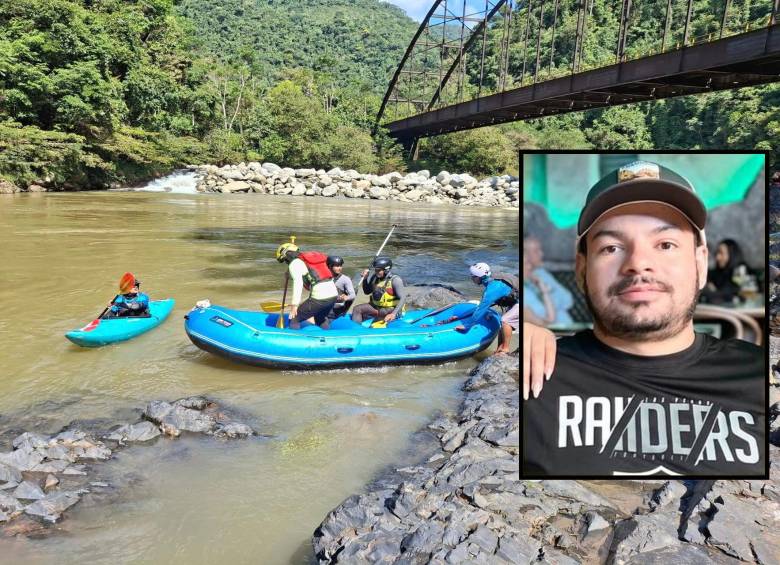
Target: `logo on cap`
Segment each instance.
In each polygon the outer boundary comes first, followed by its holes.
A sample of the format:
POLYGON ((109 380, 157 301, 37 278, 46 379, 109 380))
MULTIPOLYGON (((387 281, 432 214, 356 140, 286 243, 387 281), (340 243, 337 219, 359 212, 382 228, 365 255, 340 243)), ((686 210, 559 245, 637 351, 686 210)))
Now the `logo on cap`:
POLYGON ((623 182, 633 180, 639 178, 643 178, 660 179, 660 170, 658 164, 642 161, 636 161, 619 168, 617 176, 618 178, 618 182, 623 182))

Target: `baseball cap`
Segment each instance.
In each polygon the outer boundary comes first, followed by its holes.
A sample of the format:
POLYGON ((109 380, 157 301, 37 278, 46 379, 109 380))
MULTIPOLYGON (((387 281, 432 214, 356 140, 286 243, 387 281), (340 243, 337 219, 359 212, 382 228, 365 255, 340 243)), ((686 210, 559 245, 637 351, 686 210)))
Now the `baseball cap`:
POLYGON ((701 244, 706 245, 706 240, 704 232, 707 216, 706 208, 690 182, 682 176, 659 164, 646 161, 634 161, 608 173, 591 188, 587 196, 585 205, 582 210, 577 224, 577 245, 594 223, 610 210, 625 205, 638 202, 650 202, 663 204, 674 208, 683 214, 700 236, 701 244))

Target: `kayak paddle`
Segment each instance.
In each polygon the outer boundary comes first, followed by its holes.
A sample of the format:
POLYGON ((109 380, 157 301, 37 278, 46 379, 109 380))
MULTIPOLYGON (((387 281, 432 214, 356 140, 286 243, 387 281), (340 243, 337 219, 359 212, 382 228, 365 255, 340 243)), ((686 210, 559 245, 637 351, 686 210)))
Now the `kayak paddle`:
MULTIPOLYGON (((283 294, 283 298, 280 307, 286 303, 286 296, 288 287, 289 277, 289 270, 285 270, 285 282, 283 294)), ((279 329, 284 328, 284 313, 280 310, 277 326, 279 329)))
MULTIPOLYGON (((384 241, 375 255, 374 258, 375 260, 379 256, 385 245, 389 239, 394 230, 397 226, 396 224, 392 224, 392 227, 384 241)), ((365 277, 362 275, 358 283, 358 288, 357 293, 362 286, 363 281, 365 277)), ((373 265, 373 259, 371 263, 373 265)), ((370 269, 370 264, 369 267, 370 269)))

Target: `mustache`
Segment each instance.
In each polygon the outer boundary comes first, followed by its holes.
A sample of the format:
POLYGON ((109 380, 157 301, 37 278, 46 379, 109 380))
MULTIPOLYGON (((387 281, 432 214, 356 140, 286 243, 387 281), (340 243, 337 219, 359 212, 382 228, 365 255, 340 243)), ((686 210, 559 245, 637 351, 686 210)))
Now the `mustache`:
POLYGON ((626 277, 617 282, 609 287, 607 291, 608 296, 616 296, 631 287, 642 284, 655 286, 660 290, 666 292, 673 292, 673 287, 667 283, 654 278, 643 276, 638 277, 633 276, 631 277, 626 277))

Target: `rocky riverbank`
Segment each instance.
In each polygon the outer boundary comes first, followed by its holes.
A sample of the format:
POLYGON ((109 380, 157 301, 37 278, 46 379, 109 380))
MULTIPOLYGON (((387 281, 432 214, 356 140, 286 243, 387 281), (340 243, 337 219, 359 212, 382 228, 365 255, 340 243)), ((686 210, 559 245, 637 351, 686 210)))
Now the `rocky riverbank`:
POLYGON ((94 491, 111 487, 106 482, 92 480, 97 463, 109 460, 120 449, 130 444, 148 442, 162 436, 175 439, 185 432, 205 434, 224 439, 245 438, 256 434, 247 424, 236 421, 215 403, 197 395, 171 402, 151 401, 143 411, 141 420, 134 423, 119 423, 104 431, 83 430, 76 426, 71 426, 52 436, 27 431, 12 439, 9 452, 0 452, 0 535, 46 535, 50 530, 48 526, 60 520, 64 512, 79 502, 82 497, 94 491))
POLYGON ((439 437, 439 450, 419 466, 397 470, 406 480, 387 484, 350 497, 328 515, 313 535, 313 548, 320 563, 353 562, 390 563, 620 563, 777 563, 780 552, 780 446, 780 409, 776 387, 772 387, 770 480, 696 481, 522 481, 519 476, 519 356, 490 357, 477 367, 463 386, 467 394, 458 414, 435 421, 429 426, 439 437))
POLYGON ((250 162, 220 167, 212 165, 192 166, 201 176, 196 189, 203 192, 275 194, 279 195, 357 198, 438 204, 446 203, 470 206, 519 207, 519 178, 508 175, 491 177, 479 180, 467 174, 451 174, 444 170, 433 176, 426 170, 404 174, 393 172, 382 175, 362 174, 354 170, 343 170, 337 167, 329 170, 308 168, 297 169, 283 168, 273 163, 250 162))

